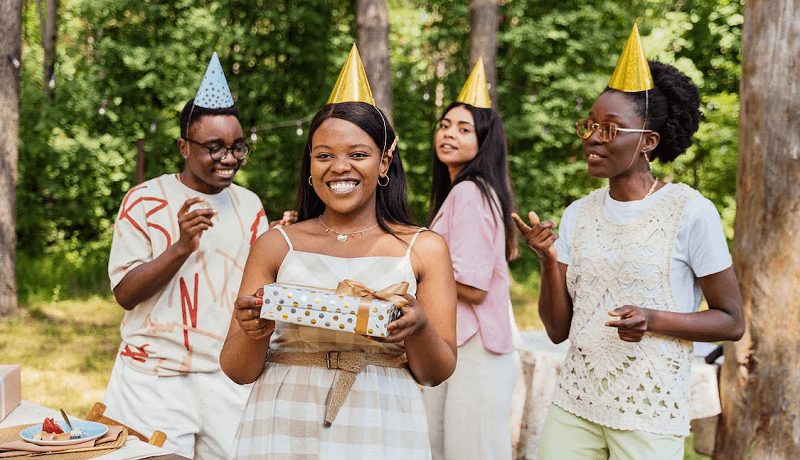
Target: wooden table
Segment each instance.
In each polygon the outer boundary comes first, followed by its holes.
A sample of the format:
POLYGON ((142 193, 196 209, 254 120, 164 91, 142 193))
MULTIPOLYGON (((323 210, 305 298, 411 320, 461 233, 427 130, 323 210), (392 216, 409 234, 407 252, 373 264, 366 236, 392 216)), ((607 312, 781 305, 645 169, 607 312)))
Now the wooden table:
MULTIPOLYGON (((94 458, 101 460, 124 460, 127 458, 132 458, 150 460, 190 460, 185 457, 170 452, 162 448, 151 445, 140 441, 130 436, 128 442, 124 447, 105 455, 94 458)), ((34 424, 41 423, 45 417, 54 418, 60 420, 61 416, 59 412, 55 410, 24 399, 4 420, 0 421, 0 428, 5 428, 19 425, 34 424)), ((73 418, 80 419, 78 416, 73 418)))

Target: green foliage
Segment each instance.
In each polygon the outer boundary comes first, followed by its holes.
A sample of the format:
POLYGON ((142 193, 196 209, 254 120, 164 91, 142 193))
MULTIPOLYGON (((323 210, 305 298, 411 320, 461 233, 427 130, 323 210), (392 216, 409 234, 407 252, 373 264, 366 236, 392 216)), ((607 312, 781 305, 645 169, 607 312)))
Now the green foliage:
MULTIPOLYGON (((103 239, 113 222, 119 199, 129 185, 125 171, 125 140, 112 132, 101 133, 94 130, 100 104, 93 105, 94 79, 83 70, 75 66, 78 50, 69 46, 62 46, 60 60, 67 61, 58 75, 55 90, 46 92, 39 78, 38 53, 25 54, 21 75, 20 142, 18 197, 18 246, 31 255, 42 255, 47 248, 69 240, 88 242, 103 239)), ((35 12, 30 7, 26 11, 26 25, 37 23, 29 16, 35 12)), ((26 26, 26 32, 34 37, 38 32, 26 26)), ((68 43, 73 37, 67 35, 64 41, 68 43)), ((38 51, 34 46, 25 50, 38 51)))
MULTIPOLYGON (((349 2, 321 0, 288 1, 277 5, 262 0, 214 1, 64 0, 60 5, 55 89, 47 92, 40 79, 42 57, 36 3, 28 0, 25 10, 24 48, 21 84, 20 146, 17 229, 21 294, 75 285, 77 281, 55 280, 52 287, 27 286, 26 262, 47 264, 62 257, 83 258, 86 247, 107 253, 107 243, 123 194, 135 183, 138 139, 144 140, 147 178, 180 170, 183 165, 174 143, 179 136, 178 115, 186 101, 194 96, 212 53, 216 50, 226 68, 245 131, 255 135, 249 163, 237 176, 237 181, 254 190, 263 198, 268 216, 273 217, 293 206, 299 157, 304 139, 297 131, 325 101, 349 49, 352 17, 349 2), (288 128, 266 128, 289 119, 299 121, 288 128)), ((94 279, 95 267, 85 267, 89 278, 94 279)), ((92 280, 84 288, 94 289, 92 280)))
POLYGON ((18 296, 20 304, 31 302, 55 302, 70 299, 81 299, 93 295, 106 295, 110 294, 108 272, 108 253, 110 249, 110 231, 107 237, 97 241, 84 242, 76 237, 48 248, 45 253, 31 256, 28 251, 18 251, 16 269, 18 289, 18 296))
MULTIPOLYGON (((649 57, 675 65, 693 78, 707 98, 706 117, 696 138, 696 146, 676 163, 663 169, 665 175, 699 188, 717 204, 730 235, 735 207, 735 179, 737 136, 735 101, 714 92, 735 93, 740 73, 741 1, 694 1, 679 3, 656 1, 595 2, 507 0, 500 7, 501 22, 498 38, 498 74, 499 112, 503 115, 518 206, 521 211, 535 210, 541 218, 558 222, 565 206, 605 183, 587 175, 580 142, 574 132, 574 121, 585 116, 595 98, 606 86, 634 22, 639 26, 649 57)), ((452 0, 436 0, 421 4, 396 0, 389 2, 394 80, 395 120, 409 176, 412 211, 423 219, 427 212, 427 194, 430 186, 431 128, 445 106, 456 97, 468 73, 469 29, 468 3, 452 0)), ((539 266, 529 250, 522 248, 523 257, 511 265, 516 278, 524 279, 539 266)))
MULTIPOLYGON (((182 169, 182 161, 174 145, 179 134, 178 113, 194 94, 213 51, 219 55, 238 105, 244 130, 251 135, 253 149, 247 165, 237 175, 236 181, 260 194, 270 219, 294 205, 300 157, 310 117, 324 104, 355 37, 354 2, 343 0, 169 0, 61 0, 60 7, 55 90, 47 91, 41 80, 41 50, 35 1, 27 0, 24 14, 18 232, 20 261, 87 257, 90 250, 103 257, 122 195, 135 183, 136 141, 144 139, 147 178, 182 169)), ((704 96, 704 119, 691 150, 671 165, 655 165, 655 174, 694 186, 716 203, 730 238, 735 204, 738 87, 741 70, 741 35, 743 0, 635 0, 598 2, 507 0, 501 3, 497 61, 499 106, 505 125, 518 207, 523 213, 533 209, 544 219, 558 221, 565 206, 604 182, 588 176, 573 122, 586 115, 593 101, 607 83, 634 22, 638 23, 649 58, 675 64, 695 80, 704 96)), ((469 71, 469 3, 459 0, 390 0, 389 14, 395 126, 400 138, 399 147, 408 176, 410 209, 417 222, 426 223, 430 178, 432 128, 442 109, 456 97, 469 71)), ((523 247, 523 257, 511 265, 515 278, 524 280, 539 268, 534 256, 523 247)), ((66 289, 75 283, 58 281, 66 289)), ((92 287, 95 274, 85 280, 92 287)))
POLYGON ((655 174, 661 177, 685 183, 699 190, 715 204, 720 214, 729 244, 733 236, 733 223, 735 215, 735 202, 737 179, 739 101, 737 94, 721 93, 704 98, 703 122, 694 138, 694 143, 685 154, 680 156, 671 163, 663 165, 655 164, 654 169, 655 174))
POLYGON ((90 50, 92 72, 102 76, 95 89, 108 104, 104 125, 97 131, 114 133, 132 143, 140 138, 147 139, 147 178, 182 168, 173 142, 179 137, 178 114, 186 102, 194 96, 212 53, 218 52, 241 113, 240 120, 246 133, 250 132, 253 149, 247 164, 238 177, 238 181, 261 195, 269 216, 276 216, 293 205, 299 157, 305 138, 297 132, 324 103, 352 42, 348 17, 352 15, 346 2, 329 0, 272 2, 261 0, 242 0, 189 2, 124 0, 86 0, 79 3, 81 16, 87 21, 82 33, 94 43, 90 50), (299 120, 288 127, 265 129, 287 120, 299 120))

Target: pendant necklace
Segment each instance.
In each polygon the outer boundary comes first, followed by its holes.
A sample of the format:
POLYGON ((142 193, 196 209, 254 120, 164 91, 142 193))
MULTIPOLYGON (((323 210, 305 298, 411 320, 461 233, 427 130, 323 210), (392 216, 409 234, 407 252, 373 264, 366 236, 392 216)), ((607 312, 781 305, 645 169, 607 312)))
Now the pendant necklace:
POLYGON ((342 233, 326 225, 323 221, 321 215, 318 218, 320 222, 326 230, 325 231, 326 233, 331 232, 336 234, 337 242, 343 243, 347 241, 349 237, 358 234, 362 235, 366 232, 375 228, 378 224, 372 226, 363 230, 346 233, 342 233))
POLYGON ((658 179, 654 178, 654 181, 652 185, 647 193, 643 199, 645 199, 654 193, 656 187, 658 182, 658 179))

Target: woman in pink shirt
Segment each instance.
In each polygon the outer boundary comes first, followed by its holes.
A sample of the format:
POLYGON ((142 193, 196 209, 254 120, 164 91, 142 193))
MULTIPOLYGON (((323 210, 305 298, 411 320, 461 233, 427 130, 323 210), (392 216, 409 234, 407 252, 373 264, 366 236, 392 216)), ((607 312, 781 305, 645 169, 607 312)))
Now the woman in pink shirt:
POLYGON ((516 237, 511 217, 516 202, 510 184, 505 135, 499 115, 490 108, 482 108, 456 101, 445 110, 434 136, 433 180, 430 207, 431 229, 442 235, 448 244, 457 283, 457 323, 458 359, 455 373, 439 386, 425 389, 424 394, 434 459, 511 459, 510 410, 511 398, 520 368, 519 354, 512 340, 513 319, 510 306, 508 261, 516 254, 516 237))

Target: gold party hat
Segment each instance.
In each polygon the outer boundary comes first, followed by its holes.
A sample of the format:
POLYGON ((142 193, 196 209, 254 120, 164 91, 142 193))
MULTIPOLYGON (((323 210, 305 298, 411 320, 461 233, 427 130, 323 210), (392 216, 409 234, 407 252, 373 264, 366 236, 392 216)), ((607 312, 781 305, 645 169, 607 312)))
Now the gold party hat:
POLYGON ((626 92, 636 92, 648 90, 654 87, 653 80, 650 72, 649 65, 644 53, 637 25, 635 23, 621 55, 608 87, 614 89, 626 92))
POLYGON ((460 93, 456 101, 465 103, 480 108, 491 108, 491 102, 483 64, 482 57, 479 57, 460 93))
POLYGON ((327 103, 354 102, 365 102, 375 106, 375 102, 355 43, 353 46, 346 62, 342 68, 336 83, 327 103))

